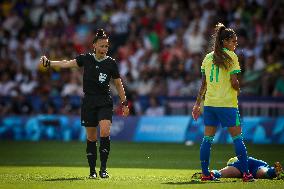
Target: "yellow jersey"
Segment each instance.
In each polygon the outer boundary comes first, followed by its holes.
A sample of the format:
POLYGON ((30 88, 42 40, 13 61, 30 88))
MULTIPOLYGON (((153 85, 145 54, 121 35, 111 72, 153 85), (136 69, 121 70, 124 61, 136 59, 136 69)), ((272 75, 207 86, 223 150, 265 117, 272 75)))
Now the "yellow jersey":
POLYGON ((230 107, 237 108, 238 106, 237 92, 234 88, 233 90, 230 80, 230 75, 233 74, 241 72, 240 66, 239 64, 237 55, 232 51, 227 50, 229 49, 224 49, 224 50, 232 59, 231 65, 229 69, 227 70, 219 67, 213 64, 213 52, 207 54, 202 63, 201 70, 205 75, 206 77, 207 88, 205 96, 204 106, 221 107, 230 107))

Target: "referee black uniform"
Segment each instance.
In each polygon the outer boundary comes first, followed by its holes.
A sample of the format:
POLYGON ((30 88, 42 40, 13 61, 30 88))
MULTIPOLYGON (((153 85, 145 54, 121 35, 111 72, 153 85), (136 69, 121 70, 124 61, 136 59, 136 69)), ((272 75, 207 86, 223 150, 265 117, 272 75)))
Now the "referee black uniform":
POLYGON ((81 113, 81 125, 87 127, 93 126, 91 127, 97 126, 100 120, 112 120, 113 112, 113 102, 111 94, 110 89, 109 83, 111 78, 114 79, 120 78, 120 76, 117 64, 115 60, 108 56, 103 59, 99 60, 96 59, 95 54, 87 54, 83 54, 76 57, 76 61, 79 67, 84 67, 83 80, 83 88, 84 96, 82 100, 81 113))
POLYGON ((57 66, 61 68, 84 67, 83 80, 83 85, 84 97, 82 98, 81 113, 81 125, 86 127, 87 143, 86 153, 90 170, 89 178, 97 178, 97 174, 95 169, 97 157, 97 126, 100 125, 100 146, 99 148, 101 165, 99 174, 101 178, 108 178, 109 176, 106 169, 107 162, 110 150, 110 130, 113 113, 113 101, 111 96, 109 83, 111 78, 114 80, 114 84, 118 92, 122 105, 123 115, 126 116, 129 114, 129 109, 123 86, 116 61, 110 57, 106 56, 109 46, 108 37, 103 30, 99 28, 93 41, 94 53, 83 54, 76 57, 76 59, 71 60, 51 61, 46 56, 42 56, 40 60, 44 67, 50 67, 57 66), (101 58, 98 61, 97 57, 101 58))

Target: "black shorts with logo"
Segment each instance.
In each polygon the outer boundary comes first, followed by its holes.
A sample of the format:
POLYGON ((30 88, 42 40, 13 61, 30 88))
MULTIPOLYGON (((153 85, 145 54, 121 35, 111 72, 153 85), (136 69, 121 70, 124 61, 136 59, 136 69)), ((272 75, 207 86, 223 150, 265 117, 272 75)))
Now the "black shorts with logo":
POLYGON ((111 96, 86 95, 82 98, 81 113, 81 125, 87 127, 96 127, 101 120, 110 120, 112 123, 113 109, 113 104, 111 96))

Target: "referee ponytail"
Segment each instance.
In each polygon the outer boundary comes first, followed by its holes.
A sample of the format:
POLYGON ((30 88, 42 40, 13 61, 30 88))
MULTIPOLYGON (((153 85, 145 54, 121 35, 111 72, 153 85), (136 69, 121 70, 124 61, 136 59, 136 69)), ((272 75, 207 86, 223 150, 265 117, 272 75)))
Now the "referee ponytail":
POLYGON ((108 39, 108 37, 104 30, 102 29, 98 29, 96 33, 95 37, 93 41, 94 44, 95 42, 96 44, 97 40, 102 39, 108 39))
POLYGON ((222 23, 218 23, 216 26, 215 30, 214 41, 214 49, 213 62, 214 64, 227 70, 230 66, 230 61, 231 63, 232 59, 223 49, 223 44, 224 40, 228 40, 232 38, 236 35, 234 31, 234 30, 225 27, 222 23))

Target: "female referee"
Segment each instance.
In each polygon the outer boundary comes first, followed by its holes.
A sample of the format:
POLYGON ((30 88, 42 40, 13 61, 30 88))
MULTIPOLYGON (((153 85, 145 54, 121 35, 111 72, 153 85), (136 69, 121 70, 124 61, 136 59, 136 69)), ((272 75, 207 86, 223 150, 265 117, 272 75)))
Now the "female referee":
POLYGON ((211 146, 218 126, 220 123, 223 127, 227 127, 234 141, 235 151, 236 155, 240 161, 243 180, 245 182, 254 180, 252 175, 248 172, 248 165, 247 152, 241 133, 240 121, 238 107, 238 101, 237 97, 240 90, 239 87, 239 83, 236 74, 240 72, 240 68, 237 55, 234 52, 237 45, 237 37, 235 32, 231 28, 227 28, 222 24, 220 23, 216 25, 216 32, 214 36, 214 49, 212 53, 207 54, 202 63, 201 69, 202 75, 202 83, 194 106, 192 111, 192 115, 195 120, 200 116, 200 104, 205 94, 204 109, 204 122, 205 126, 204 137, 200 149, 200 158, 202 170, 202 181, 212 181, 216 180, 213 174, 210 174, 208 167, 209 166, 211 146))
POLYGON ((80 67, 84 67, 83 84, 84 97, 82 98, 81 113, 81 125, 86 127, 87 143, 86 151, 90 172, 89 178, 97 178, 97 174, 95 169, 97 157, 97 125, 100 125, 100 146, 99 148, 101 164, 99 174, 101 178, 107 178, 109 177, 106 166, 110 150, 110 129, 112 121, 113 109, 113 105, 112 98, 110 93, 109 84, 111 78, 113 79, 121 101, 123 110, 123 116, 128 116, 129 112, 128 104, 122 82, 120 78, 118 67, 115 60, 108 56, 107 53, 109 46, 109 40, 103 29, 99 29, 93 41, 94 53, 82 54, 78 56, 73 60, 51 61, 44 56, 42 56, 40 60, 44 67, 57 66, 63 68, 80 67))

